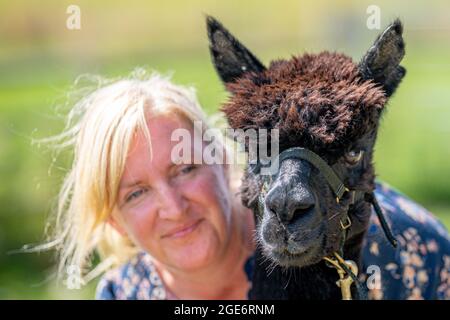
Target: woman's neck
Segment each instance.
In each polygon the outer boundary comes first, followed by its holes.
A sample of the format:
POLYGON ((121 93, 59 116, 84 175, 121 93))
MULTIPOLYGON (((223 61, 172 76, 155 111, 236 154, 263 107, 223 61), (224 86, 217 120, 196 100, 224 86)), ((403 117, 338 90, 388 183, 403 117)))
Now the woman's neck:
POLYGON ((240 208, 234 210, 231 223, 234 227, 231 231, 230 240, 223 254, 215 259, 215 262, 204 268, 195 272, 185 272, 169 268, 155 261, 155 265, 160 274, 168 292, 168 297, 183 299, 243 299, 247 298, 247 294, 250 284, 244 269, 245 263, 254 250, 253 237, 253 231, 254 227, 252 211, 240 208))

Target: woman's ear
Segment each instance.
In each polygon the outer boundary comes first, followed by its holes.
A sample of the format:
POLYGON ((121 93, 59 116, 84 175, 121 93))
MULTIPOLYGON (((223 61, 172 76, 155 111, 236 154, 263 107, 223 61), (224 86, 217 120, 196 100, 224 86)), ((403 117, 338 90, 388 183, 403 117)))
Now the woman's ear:
POLYGON ((127 236, 127 233, 123 227, 116 221, 112 215, 110 215, 107 220, 107 224, 108 224, 119 233, 123 236, 127 236))

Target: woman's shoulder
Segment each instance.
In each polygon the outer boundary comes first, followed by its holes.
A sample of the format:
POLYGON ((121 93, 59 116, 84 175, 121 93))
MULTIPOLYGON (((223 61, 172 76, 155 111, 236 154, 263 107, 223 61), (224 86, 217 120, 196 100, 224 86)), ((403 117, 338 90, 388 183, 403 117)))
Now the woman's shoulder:
POLYGON ((375 213, 373 213, 365 240, 363 252, 363 272, 375 267, 380 271, 381 287, 373 290, 369 293, 372 298, 393 299, 445 299, 450 297, 450 238, 448 232, 442 223, 430 212, 395 189, 384 183, 377 183, 375 195, 398 242, 398 246, 394 249, 386 239, 375 213))
POLYGON ((432 213, 397 190, 385 183, 378 182, 375 192, 376 197, 379 203, 392 225, 393 230, 401 233, 408 229, 408 232, 413 234, 418 233, 426 237, 432 237, 439 240, 450 242, 449 234, 445 227, 432 213))
POLYGON ((104 274, 100 280, 96 290, 96 299, 103 300, 162 300, 166 299, 166 291, 157 271, 151 259, 150 255, 144 252, 140 252, 127 263, 123 265, 108 271, 104 274))

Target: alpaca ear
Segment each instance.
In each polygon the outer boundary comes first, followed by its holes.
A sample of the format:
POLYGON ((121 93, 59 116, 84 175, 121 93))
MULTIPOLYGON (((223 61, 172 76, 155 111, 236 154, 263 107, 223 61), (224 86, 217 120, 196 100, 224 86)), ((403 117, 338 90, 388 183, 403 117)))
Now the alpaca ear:
POLYGON ((211 16, 207 16, 207 27, 209 42, 210 53, 216 70, 222 80, 225 84, 233 81, 240 77, 245 73, 250 71, 259 72, 265 70, 264 65, 227 30, 223 27, 221 23, 211 16))
POLYGON ((399 19, 396 19, 391 25, 387 27, 383 33, 379 35, 373 45, 364 56, 359 66, 362 75, 364 79, 371 79, 382 86, 385 92, 388 97, 392 95, 406 73, 406 69, 399 65, 405 53, 405 45, 402 37, 403 27, 399 19))

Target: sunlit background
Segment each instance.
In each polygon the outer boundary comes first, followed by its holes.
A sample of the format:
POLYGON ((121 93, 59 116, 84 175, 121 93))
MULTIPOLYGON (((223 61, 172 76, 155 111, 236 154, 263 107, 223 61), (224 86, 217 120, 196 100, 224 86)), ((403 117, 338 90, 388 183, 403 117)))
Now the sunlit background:
POLYGON ((148 1, 0 1, 0 299, 66 299, 93 298, 97 279, 81 290, 69 290, 61 283, 55 284, 52 253, 32 254, 19 254, 12 252, 29 243, 42 242, 46 219, 49 215, 70 157, 57 157, 44 145, 32 144, 33 140, 57 134, 62 130, 67 94, 78 75, 88 73, 112 77, 127 76, 137 65, 165 73, 173 73, 174 82, 196 86, 201 104, 212 114, 226 95, 210 62, 205 31, 205 14, 211 14, 219 19, 267 64, 273 58, 288 58, 293 54, 309 51, 331 50, 342 51, 359 60, 381 30, 369 30, 366 26, 368 5, 377 5, 381 11, 381 29, 398 16, 405 25, 406 56, 403 62, 408 72, 397 93, 391 100, 384 118, 376 148, 376 166, 379 178, 389 183, 433 212, 449 227, 450 221, 450 6, 449 0, 415 1, 284 1, 148 1), (66 27, 67 7, 73 3, 81 8, 81 30, 70 30, 66 27))

